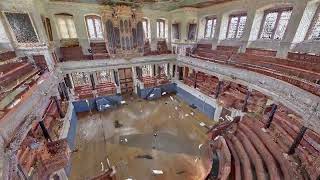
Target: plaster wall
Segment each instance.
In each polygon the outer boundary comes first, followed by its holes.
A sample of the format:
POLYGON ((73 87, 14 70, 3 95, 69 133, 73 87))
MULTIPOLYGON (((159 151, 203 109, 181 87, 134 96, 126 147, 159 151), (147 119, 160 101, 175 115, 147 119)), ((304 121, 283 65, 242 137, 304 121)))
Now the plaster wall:
POLYGON ((5 27, 3 23, 4 21, 0 15, 0 52, 4 52, 8 51, 13 50, 13 48, 9 39, 6 30, 5 32, 5 27))

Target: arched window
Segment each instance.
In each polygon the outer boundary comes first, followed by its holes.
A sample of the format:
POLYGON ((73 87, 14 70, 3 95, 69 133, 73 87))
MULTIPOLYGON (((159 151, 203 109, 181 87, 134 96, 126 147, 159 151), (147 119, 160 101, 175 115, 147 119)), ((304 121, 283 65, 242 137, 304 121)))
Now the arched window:
POLYGON ((233 14, 229 16, 229 21, 227 34, 227 38, 230 39, 238 39, 242 37, 245 26, 246 25, 247 15, 246 13, 242 13, 240 14, 233 14))
POLYGON ((263 39, 271 39, 280 40, 282 39, 284 35, 289 21, 291 16, 292 10, 292 8, 283 8, 279 9, 275 9, 267 10, 265 11, 263 21, 260 32, 260 38, 263 39))
POLYGON ((307 35, 307 39, 312 40, 320 40, 320 4, 313 18, 312 23, 309 29, 309 31, 307 35))
POLYGON ((165 38, 165 20, 161 19, 157 19, 157 38, 165 38))
POLYGON ((61 13, 63 14, 57 14, 55 15, 56 17, 58 27, 60 35, 61 38, 64 39, 77 38, 77 35, 75 26, 73 18, 73 16, 69 14, 61 13))
POLYGON ((144 18, 143 17, 142 22, 144 34, 145 39, 148 39, 149 38, 149 34, 148 36, 149 32, 148 34, 149 30, 149 29, 148 25, 149 27, 148 20, 144 18))
POLYGON ((214 17, 207 17, 206 16, 205 21, 206 19, 205 26, 204 38, 209 39, 209 38, 213 38, 215 33, 216 25, 216 18, 214 17))
POLYGON ((89 15, 85 17, 87 29, 88 35, 90 39, 103 39, 103 32, 102 28, 101 17, 94 15, 89 15))

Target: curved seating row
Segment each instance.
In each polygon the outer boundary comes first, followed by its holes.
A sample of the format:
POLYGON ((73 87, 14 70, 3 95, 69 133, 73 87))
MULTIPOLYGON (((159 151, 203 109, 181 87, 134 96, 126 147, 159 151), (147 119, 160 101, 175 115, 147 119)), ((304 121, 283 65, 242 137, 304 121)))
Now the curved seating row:
POLYGON ((301 88, 310 92, 316 95, 320 96, 320 63, 319 65, 320 58, 319 56, 309 55, 303 55, 295 53, 289 53, 288 58, 284 59, 273 57, 275 52, 265 52, 265 50, 261 50, 257 49, 252 50, 248 49, 246 53, 236 53, 236 51, 227 51, 222 48, 216 50, 212 50, 210 45, 198 45, 197 47, 191 56, 197 58, 218 63, 230 65, 235 67, 244 69, 252 71, 272 77, 279 79, 301 88))
POLYGON ((301 161, 305 161, 302 156, 299 156, 300 151, 306 151, 305 148, 299 148, 294 155, 288 155, 287 152, 288 149, 284 149, 280 143, 276 140, 274 134, 280 133, 273 128, 267 129, 263 129, 264 125, 263 122, 245 115, 240 122, 224 122, 214 127, 211 132, 213 140, 212 150, 218 152, 219 160, 219 172, 219 179, 256 179, 260 180, 273 179, 277 180, 284 179, 288 180, 297 179, 316 179, 320 176, 315 172, 320 172, 319 168, 314 166, 311 172, 301 161), (231 170, 229 174, 224 170, 229 168, 228 157, 229 152, 231 155, 231 170), (222 145, 225 140, 227 148, 222 145))

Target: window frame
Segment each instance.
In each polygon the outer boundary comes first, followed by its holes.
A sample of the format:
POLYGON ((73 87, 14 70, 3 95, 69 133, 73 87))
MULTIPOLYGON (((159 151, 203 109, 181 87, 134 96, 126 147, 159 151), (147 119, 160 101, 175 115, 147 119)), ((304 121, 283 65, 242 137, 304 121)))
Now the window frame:
MULTIPOLYGON (((280 39, 274 39, 275 34, 278 27, 281 16, 282 13, 287 11, 291 11, 291 12, 292 14, 293 9, 293 7, 284 7, 280 8, 273 8, 265 10, 264 13, 262 21, 259 32, 258 39, 265 40, 276 40, 281 41, 285 35, 287 30, 287 26, 285 32, 282 38, 280 39), (275 25, 272 31, 271 38, 269 39, 261 38, 261 36, 263 32, 264 24, 265 24, 266 16, 271 13, 276 13, 274 12, 278 13, 277 16, 275 23, 275 25)), ((291 18, 291 14, 289 20, 288 19, 288 24, 291 18)))
POLYGON ((145 35, 147 36, 143 38, 145 38, 145 40, 149 39, 149 23, 147 18, 142 18, 142 26, 144 21, 146 24, 146 32, 144 32, 144 36, 145 35))
MULTIPOLYGON (((238 31, 239 29, 240 19, 243 15, 244 16, 247 18, 247 14, 246 12, 241 12, 243 13, 237 13, 229 15, 228 27, 227 28, 226 39, 241 39, 243 35, 243 33, 240 38, 237 38, 238 31), (231 20, 233 17, 237 17, 238 19, 236 28, 235 37, 229 38, 228 37, 230 28, 231 20)), ((245 30, 247 23, 247 19, 246 20, 246 24, 245 22, 244 30, 245 30)))
POLYGON ((320 38, 319 40, 311 38, 310 36, 311 36, 313 29, 317 22, 318 19, 318 17, 320 22, 320 3, 316 4, 318 5, 317 9, 312 19, 311 23, 309 27, 306 35, 305 38, 306 41, 318 41, 316 42, 320 41, 320 38))
POLYGON ((75 22, 74 24, 74 19, 73 17, 75 17, 71 14, 65 13, 59 13, 54 15, 55 17, 56 25, 58 26, 58 30, 60 37, 61 40, 65 40, 76 39, 78 38, 78 33, 76 29, 75 22), (68 34, 69 38, 63 38, 63 35, 62 37, 60 26, 58 22, 58 17, 56 16, 68 16, 72 17, 72 18, 73 24, 75 29, 74 29, 76 33, 76 37, 74 38, 71 37, 70 34, 68 26, 67 27, 68 34))
POLYGON ((85 18, 85 22, 88 36, 90 40, 104 40, 104 32, 102 24, 102 17, 97 15, 86 15, 85 18), (90 17, 93 21, 94 33, 96 38, 90 36, 90 34, 88 24, 88 19, 90 19, 90 17), (97 18, 100 22, 100 25, 102 33, 102 38, 98 38, 98 34, 95 22, 96 20, 97 18))
POLYGON ((205 18, 205 24, 204 35, 204 39, 213 39, 215 36, 215 31, 213 34, 213 28, 214 28, 216 32, 216 27, 214 27, 214 22, 215 20, 217 25, 217 20, 216 16, 208 16, 206 17, 205 18), (207 33, 208 27, 207 27, 209 19, 210 20, 212 20, 211 35, 210 33, 209 37, 206 37, 207 33))
POLYGON ((157 26, 157 38, 160 39, 165 39, 166 38, 165 27, 165 20, 163 19, 158 19, 156 20, 157 26), (160 33, 161 35, 160 30, 160 23, 163 23, 163 37, 160 37, 160 33), (159 26, 159 30, 158 28, 159 26))
POLYGON ((5 20, 5 24, 2 25, 7 25, 9 32, 10 35, 13 40, 13 42, 17 45, 21 45, 23 46, 31 44, 38 44, 40 43, 40 39, 35 25, 32 17, 29 12, 24 11, 0 11, 2 12, 2 16, 3 16, 5 20), (35 33, 37 37, 38 42, 27 43, 25 42, 18 42, 16 35, 12 28, 6 15, 5 14, 6 12, 9 13, 14 13, 27 14, 31 22, 33 29, 33 30, 35 33))

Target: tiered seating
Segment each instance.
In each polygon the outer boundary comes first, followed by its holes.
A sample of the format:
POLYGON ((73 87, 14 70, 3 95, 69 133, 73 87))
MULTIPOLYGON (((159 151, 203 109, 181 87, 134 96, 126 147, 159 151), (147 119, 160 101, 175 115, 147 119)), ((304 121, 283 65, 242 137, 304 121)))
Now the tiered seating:
POLYGON ((254 48, 247 48, 246 51, 247 54, 250 54, 260 56, 266 56, 275 57, 277 53, 277 51, 269 50, 254 48))
POLYGON ((166 40, 160 40, 158 41, 157 42, 157 50, 159 54, 167 54, 171 53, 168 49, 167 45, 166 40))
POLYGON ((318 63, 307 61, 299 61, 291 59, 281 59, 273 57, 260 56, 243 53, 233 55, 228 61, 228 64, 233 65, 240 68, 247 69, 253 71, 282 80, 299 87, 312 93, 320 96, 320 90, 319 85, 315 83, 318 82, 320 78, 320 64, 318 63))
POLYGON ((41 73, 39 68, 35 67, 30 63, 28 62, 26 57, 21 58, 16 56, 14 52, 6 52, 4 53, 0 53, 0 57, 3 58, 0 62, 0 119, 4 116, 16 105, 20 102, 21 98, 37 81, 40 77, 41 73))
POLYGON ((223 63, 223 64, 230 58, 232 54, 237 52, 238 47, 234 47, 220 46, 217 47, 217 50, 212 50, 212 45, 210 44, 198 44, 196 50, 195 48, 194 52, 189 56, 202 59, 210 61, 219 63, 223 63))
MULTIPOLYGON (((283 106, 279 106, 274 116, 270 129, 272 129, 270 133, 279 145, 284 151, 288 151, 294 139, 297 135, 302 126, 301 123, 301 118, 283 106)), ((305 133, 304 137, 296 150, 296 154, 299 159, 301 159, 301 165, 308 173, 311 179, 317 179, 317 177, 320 177, 320 148, 319 143, 320 145, 320 136, 311 130, 309 128, 305 133)))
POLYGON ((90 44, 92 56, 93 59, 105 59, 110 57, 108 52, 106 46, 105 42, 91 42, 90 44))
POLYGON ((17 153, 17 157, 18 161, 20 164, 24 173, 26 174, 30 171, 32 166, 35 164, 37 152, 37 148, 34 147, 35 144, 36 146, 36 139, 33 138, 29 136, 27 136, 22 143, 20 148, 17 153))
POLYGON ((91 85, 80 85, 75 87, 75 91, 78 97, 81 99, 93 98, 94 97, 93 93, 93 89, 91 85))
POLYGON ((222 164, 222 167, 228 167, 225 164, 228 151, 231 155, 231 170, 229 174, 224 169, 226 168, 219 168, 219 174, 226 174, 223 179, 274 179, 284 179, 288 180, 295 179, 306 179, 304 173, 296 163, 300 162, 291 156, 285 155, 286 151, 281 148, 274 140, 269 130, 262 129, 263 125, 261 121, 245 116, 240 122, 223 122, 224 125, 217 126, 210 132, 215 135, 213 137, 213 144, 219 144, 225 139, 228 149, 222 146, 213 146, 213 151, 220 151, 225 153, 218 153, 219 157, 219 165, 222 164))
POLYGON ((244 101, 246 97, 247 91, 248 91, 247 88, 241 85, 230 82, 225 82, 224 81, 223 86, 221 89, 221 93, 219 94, 218 101, 220 103, 226 108, 234 108, 240 110, 242 109, 244 105, 244 101))
MULTIPOLYGON (((52 126, 56 119, 59 118, 59 115, 56 103, 55 104, 54 100, 51 100, 48 105, 44 113, 43 117, 43 121, 46 128, 50 131, 52 130, 52 126)), ((38 123, 37 123, 33 125, 31 132, 32 133, 34 137, 42 137, 43 135, 42 131, 38 123)))
POLYGON ((38 165, 36 170, 37 172, 37 179, 48 179, 51 174, 65 167, 66 167, 69 162, 70 156, 70 151, 67 140, 66 139, 63 139, 52 142, 45 142, 45 144, 41 146, 41 147, 38 153, 39 158, 38 161, 39 165, 38 165))
POLYGON ((5 87, 9 86, 13 86, 20 83, 19 81, 21 77, 23 77, 27 75, 31 72, 33 72, 34 75, 37 72, 35 68, 30 63, 26 62, 15 62, 13 63, 12 63, 0 65, 0 70, 1 74, 0 79, 0 86, 5 87))
POLYGON ((214 76, 208 75, 204 73, 200 72, 197 72, 196 79, 196 88, 197 88, 203 93, 209 96, 211 96, 215 95, 216 88, 219 82, 219 79, 214 76))
POLYGON ((244 109, 245 112, 249 112, 254 113, 261 114, 265 107, 268 98, 263 94, 262 93, 255 90, 252 90, 252 92, 250 92, 250 95, 248 99, 246 109, 244 109))
POLYGON ((169 79, 168 78, 165 74, 161 74, 157 76, 157 86, 162 85, 169 83, 169 79))
POLYGON ((98 84, 95 89, 97 90, 97 95, 100 96, 115 95, 116 93, 116 87, 115 83, 111 82, 102 82, 98 84))
POLYGON ((155 87, 157 84, 157 82, 156 77, 152 76, 144 76, 146 77, 142 77, 141 81, 142 81, 144 85, 144 89, 145 88, 155 87))
POLYGON ((83 54, 82 47, 80 46, 70 46, 68 47, 60 47, 60 50, 62 58, 61 60, 64 61, 76 61, 81 60, 90 59, 90 55, 87 55, 89 56, 83 54))
POLYGON ((212 146, 213 149, 216 149, 218 155, 220 155, 219 166, 219 173, 217 179, 228 179, 228 177, 231 171, 231 155, 229 149, 225 140, 222 136, 218 136, 216 140, 212 146))

